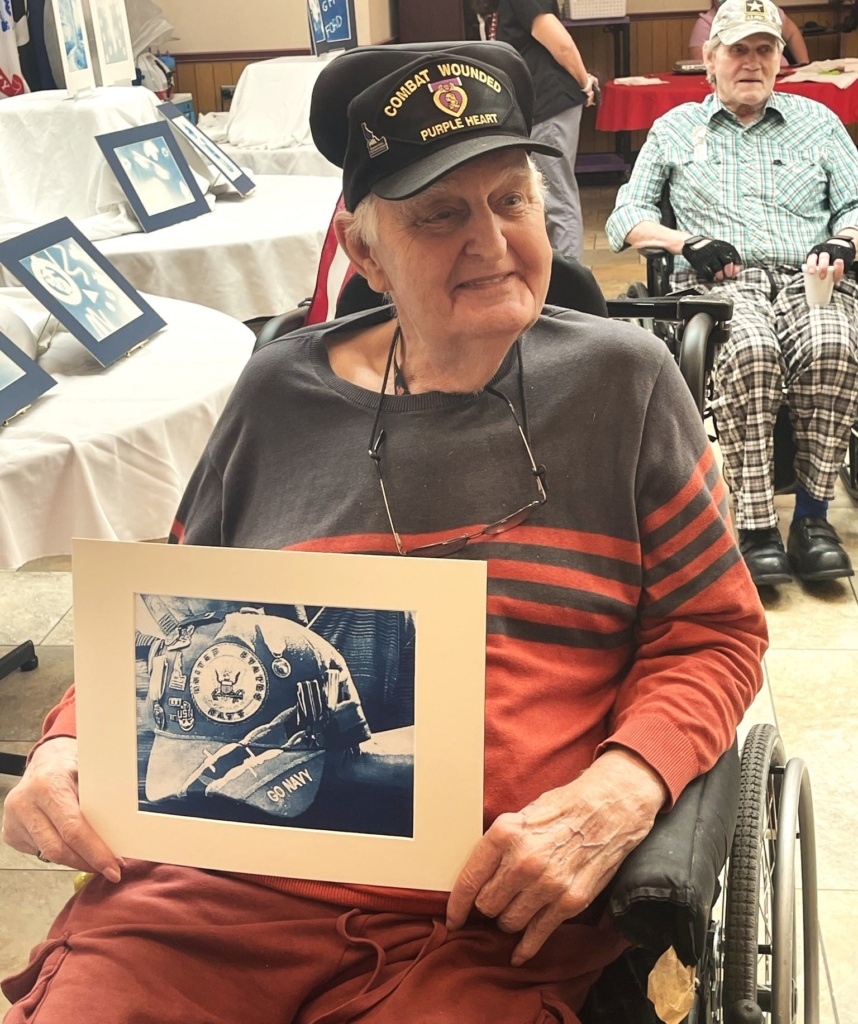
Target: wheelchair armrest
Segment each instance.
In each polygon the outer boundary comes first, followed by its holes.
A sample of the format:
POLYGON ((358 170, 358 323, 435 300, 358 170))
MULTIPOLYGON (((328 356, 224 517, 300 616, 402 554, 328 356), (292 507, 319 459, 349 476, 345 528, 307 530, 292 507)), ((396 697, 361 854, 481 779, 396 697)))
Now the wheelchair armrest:
POLYGON ((727 322, 732 318, 733 304, 731 300, 709 298, 693 295, 688 296, 632 298, 623 298, 607 301, 608 315, 613 318, 632 319, 645 317, 657 320, 685 323, 698 313, 707 313, 717 323, 727 322))
POLYGON ((673 255, 666 249, 655 247, 643 247, 638 250, 640 254, 644 256, 646 260, 653 259, 667 259, 673 255))
POLYGON ((609 911, 616 927, 626 939, 659 954, 672 945, 683 964, 692 965, 698 962, 703 952, 719 875, 728 855, 737 819, 739 791, 739 761, 736 741, 712 768, 689 784, 669 812, 659 815, 651 832, 623 863, 609 889, 609 911))

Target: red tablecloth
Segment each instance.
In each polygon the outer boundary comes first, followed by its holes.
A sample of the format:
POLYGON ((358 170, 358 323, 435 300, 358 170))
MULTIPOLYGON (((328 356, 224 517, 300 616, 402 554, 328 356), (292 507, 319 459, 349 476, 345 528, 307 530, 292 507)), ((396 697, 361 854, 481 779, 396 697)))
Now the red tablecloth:
MULTIPOLYGON (((596 120, 597 128, 606 131, 648 129, 656 119, 677 105, 692 101, 700 102, 712 91, 705 75, 678 75, 665 73, 652 76, 663 80, 668 84, 641 86, 616 85, 612 80, 602 86, 602 97, 596 120)), ((790 76, 776 80, 775 91, 802 95, 826 105, 846 124, 858 121, 858 82, 845 90, 829 83, 807 82, 790 83, 790 76)))

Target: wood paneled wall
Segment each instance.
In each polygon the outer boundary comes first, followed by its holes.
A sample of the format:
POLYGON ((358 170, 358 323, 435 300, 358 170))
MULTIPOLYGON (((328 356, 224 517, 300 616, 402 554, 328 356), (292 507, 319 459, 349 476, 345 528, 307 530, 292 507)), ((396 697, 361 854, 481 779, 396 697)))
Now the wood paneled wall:
POLYGON ((250 54, 199 54, 175 55, 176 67, 175 92, 190 93, 193 97, 195 110, 199 114, 228 109, 228 105, 221 104, 221 85, 235 85, 243 69, 250 63, 278 56, 297 55, 300 51, 264 52, 250 54))

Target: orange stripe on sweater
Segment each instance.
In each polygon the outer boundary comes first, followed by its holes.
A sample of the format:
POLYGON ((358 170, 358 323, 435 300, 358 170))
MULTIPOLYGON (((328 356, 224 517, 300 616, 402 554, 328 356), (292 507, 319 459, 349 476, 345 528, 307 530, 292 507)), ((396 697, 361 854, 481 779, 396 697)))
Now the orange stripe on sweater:
POLYGON ((530 584, 554 586, 566 589, 572 588, 587 591, 596 591, 621 602, 637 604, 640 589, 634 583, 625 583, 582 570, 572 569, 535 562, 524 562, 501 559, 488 559, 488 572, 490 578, 515 580, 530 584))
POLYGON ((660 600, 693 580, 708 569, 733 546, 732 537, 725 533, 708 547, 696 558, 649 588, 649 594, 653 600, 660 600))
POLYGON ((487 614, 515 620, 587 631, 605 635, 615 634, 628 628, 630 622, 618 614, 597 613, 569 607, 526 601, 490 595, 487 602, 487 614))
POLYGON ((643 558, 645 566, 650 568, 657 563, 665 561, 692 542, 715 522, 723 526, 723 521, 717 507, 708 502, 696 517, 676 533, 667 538, 664 542, 645 554, 643 558))
MULTIPOLYGON (((502 544, 516 544, 567 551, 576 551, 614 559, 634 565, 639 564, 640 554, 637 543, 605 535, 557 528, 530 526, 525 524, 501 534, 480 536, 478 541, 481 545, 502 544)), ((391 534, 373 533, 311 539, 287 546, 290 550, 317 551, 397 553, 391 534)), ((421 545, 434 543, 464 534, 477 532, 484 524, 478 524, 453 531, 447 530, 428 533, 402 535, 403 544, 408 549, 421 545)))
POLYGON ((655 531, 680 513, 701 491, 705 484, 705 476, 713 466, 714 460, 714 454, 710 445, 697 463, 688 481, 674 497, 645 517, 641 523, 641 533, 645 536, 655 531))

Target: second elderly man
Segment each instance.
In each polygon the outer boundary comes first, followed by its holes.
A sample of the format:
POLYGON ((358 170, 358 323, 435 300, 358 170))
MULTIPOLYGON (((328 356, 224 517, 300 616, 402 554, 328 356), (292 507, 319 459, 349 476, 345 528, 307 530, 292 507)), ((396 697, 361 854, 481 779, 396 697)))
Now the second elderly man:
POLYGON ((628 182, 620 191, 607 230, 612 247, 661 247, 676 256, 673 286, 734 301, 732 336, 715 357, 713 409, 728 482, 733 492, 742 553, 757 586, 787 583, 794 574, 804 581, 819 581, 854 575, 851 562, 826 514, 858 405, 858 285, 851 274, 858 236, 858 155, 841 122, 823 105, 799 96, 773 92, 783 46, 780 16, 771 0, 725 0, 714 19, 703 57, 714 92, 701 103, 682 104, 655 122, 628 182), (786 552, 777 528, 773 478, 773 429, 781 402, 788 405, 795 441, 796 504, 786 552), (835 281, 831 303, 810 307, 805 296, 803 264, 811 275, 835 281), (666 185, 677 228, 663 225, 660 201, 666 185))

